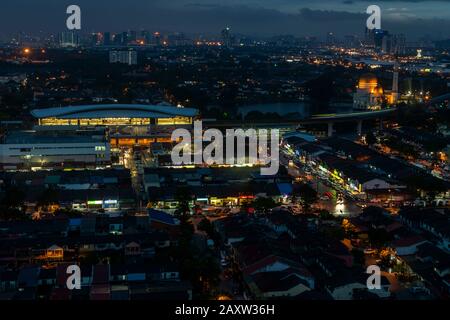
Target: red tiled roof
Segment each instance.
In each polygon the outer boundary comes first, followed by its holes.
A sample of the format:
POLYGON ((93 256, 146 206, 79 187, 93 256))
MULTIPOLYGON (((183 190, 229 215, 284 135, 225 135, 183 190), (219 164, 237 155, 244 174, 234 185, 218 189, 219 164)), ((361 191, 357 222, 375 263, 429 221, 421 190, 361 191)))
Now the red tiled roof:
POLYGON ((386 225, 386 230, 387 232, 391 232, 400 228, 404 226, 400 223, 398 222, 394 222, 392 223, 387 226, 386 225))
POLYGON ((92 283, 93 282, 95 284, 101 284, 108 283, 109 281, 109 265, 105 265, 99 264, 94 266, 93 279, 92 283))
POLYGON ((243 273, 250 274, 264 267, 275 263, 278 259, 279 258, 273 255, 269 255, 256 262, 251 264, 243 269, 243 273))
POLYGON ((110 300, 110 285, 108 284, 95 284, 97 285, 92 285, 90 292, 90 296, 91 300, 110 300))
POLYGON ((56 269, 57 285, 64 288, 66 287, 67 278, 69 277, 69 274, 67 274, 67 269, 69 265, 72 265, 69 263, 61 263, 60 265, 59 263, 56 269))
POLYGON ((51 295, 50 300, 70 300, 71 296, 71 292, 69 289, 65 288, 54 288, 52 291, 51 295))

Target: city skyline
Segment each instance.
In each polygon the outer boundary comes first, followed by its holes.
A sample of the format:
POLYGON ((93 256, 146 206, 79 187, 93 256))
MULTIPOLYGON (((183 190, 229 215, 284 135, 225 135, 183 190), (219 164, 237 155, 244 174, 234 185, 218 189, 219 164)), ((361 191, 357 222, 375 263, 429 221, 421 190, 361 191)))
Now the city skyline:
MULTIPOLYGON (((81 7, 82 15, 82 32, 118 31, 131 29, 138 30, 145 29, 210 35, 219 33, 225 26, 230 26, 234 33, 244 34, 252 36, 271 36, 281 34, 292 34, 296 36, 317 36, 322 37, 331 30, 338 36, 350 34, 363 34, 367 16, 365 10, 372 2, 362 0, 322 1, 318 4, 307 1, 268 1, 229 1, 225 2, 214 0, 178 0, 167 3, 160 1, 149 3, 139 0, 131 0, 126 3, 98 1, 94 3, 82 0, 75 3, 81 7), (269 25, 266 21, 273 21, 269 25)), ((428 35, 435 40, 450 38, 450 1, 411 0, 407 1, 383 1, 376 2, 382 9, 381 27, 396 33, 403 33, 412 41, 428 35)), ((67 15, 64 10, 72 3, 68 1, 53 1, 45 0, 38 3, 27 0, 17 2, 4 4, 0 15, 1 27, 0 35, 4 37, 20 31, 37 35, 41 31, 45 34, 64 31, 67 15)))

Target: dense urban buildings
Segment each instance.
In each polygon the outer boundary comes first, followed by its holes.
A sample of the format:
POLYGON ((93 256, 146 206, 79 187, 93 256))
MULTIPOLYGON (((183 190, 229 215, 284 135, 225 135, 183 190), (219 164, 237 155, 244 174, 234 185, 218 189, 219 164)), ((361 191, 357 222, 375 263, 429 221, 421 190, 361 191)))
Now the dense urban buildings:
POLYGON ((12 169, 29 168, 27 169, 59 166, 101 166, 111 163, 110 148, 110 144, 105 135, 104 130, 66 130, 62 129, 56 130, 42 127, 35 130, 23 131, 10 131, 4 136, 0 146, 0 163, 3 169, 12 169))
POLYGON ((136 65, 137 63, 137 52, 135 51, 110 51, 109 54, 109 59, 110 63, 121 63, 131 65, 136 65))
POLYGON ((15 34, 0 42, 0 300, 213 300, 367 300, 426 300, 449 299, 450 289, 450 135, 449 124, 450 78, 450 48, 448 40, 414 39, 404 31, 361 28, 352 35, 327 30, 323 37, 283 34, 275 36, 251 36, 230 25, 225 25, 210 34, 168 31, 162 29, 66 31, 45 35, 15 34), (261 169, 269 165, 263 161, 251 162, 251 152, 227 143, 227 137, 240 129, 244 134, 280 132, 275 148, 244 136, 242 145, 279 158, 279 169, 275 174, 263 175, 261 169), (172 134, 178 128, 191 137, 199 134, 204 140, 184 146, 195 157, 200 153, 200 162, 176 163, 171 153, 181 140, 172 134), (68 266, 80 267, 80 289, 67 288, 68 266), (367 268, 375 266, 381 270, 379 287, 369 289, 367 268), (213 143, 222 143, 223 154, 214 149, 215 161, 207 162, 201 153, 213 143), (227 153, 240 162, 220 162, 227 153), (203 123, 200 132, 195 132, 196 121, 203 123), (216 135, 204 138, 209 129, 216 135))

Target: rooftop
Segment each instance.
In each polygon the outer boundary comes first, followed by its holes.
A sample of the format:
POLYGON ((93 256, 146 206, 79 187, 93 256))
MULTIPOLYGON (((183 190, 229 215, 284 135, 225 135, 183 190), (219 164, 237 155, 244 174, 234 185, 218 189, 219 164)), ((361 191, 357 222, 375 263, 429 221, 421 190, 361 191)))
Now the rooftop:
POLYGON ((172 106, 158 105, 121 104, 104 104, 100 105, 87 105, 77 106, 57 107, 41 109, 35 109, 31 111, 31 115, 36 118, 42 118, 55 117, 63 119, 101 118, 109 118, 113 117, 120 118, 168 118, 178 116, 193 117, 198 114, 198 110, 191 108, 181 108, 172 106))
POLYGON ((95 135, 90 135, 85 132, 71 131, 70 132, 64 131, 41 132, 39 131, 12 131, 7 134, 4 139, 4 144, 53 144, 76 143, 91 143, 96 141, 100 141, 103 139, 103 135, 99 135, 97 131, 95 135))

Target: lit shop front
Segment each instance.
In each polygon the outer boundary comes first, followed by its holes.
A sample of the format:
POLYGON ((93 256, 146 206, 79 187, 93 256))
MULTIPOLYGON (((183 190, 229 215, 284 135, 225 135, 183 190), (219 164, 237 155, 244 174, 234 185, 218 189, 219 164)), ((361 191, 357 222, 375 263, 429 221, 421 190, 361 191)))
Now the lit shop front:
POLYGON ((72 206, 71 204, 71 209, 81 211, 89 211, 94 210, 92 211, 98 210, 113 211, 133 208, 134 204, 134 199, 101 199, 95 200, 91 200, 83 201, 73 201, 72 206))
POLYGON ((136 137, 138 138, 130 137, 111 137, 110 142, 111 146, 114 147, 132 147, 137 145, 142 146, 147 146, 151 144, 151 143, 160 142, 158 143, 164 142, 168 142, 168 143, 172 142, 171 138, 169 137, 160 137, 148 138, 144 138, 136 137))
POLYGON ((139 126, 155 124, 156 125, 188 125, 192 124, 192 118, 188 117, 179 117, 161 118, 157 118, 153 121, 149 118, 130 118, 126 117, 116 118, 82 118, 78 119, 74 118, 65 118, 63 119, 55 117, 49 117, 45 118, 39 119, 38 120, 39 125, 48 126, 69 126, 67 125, 77 126, 139 126))

